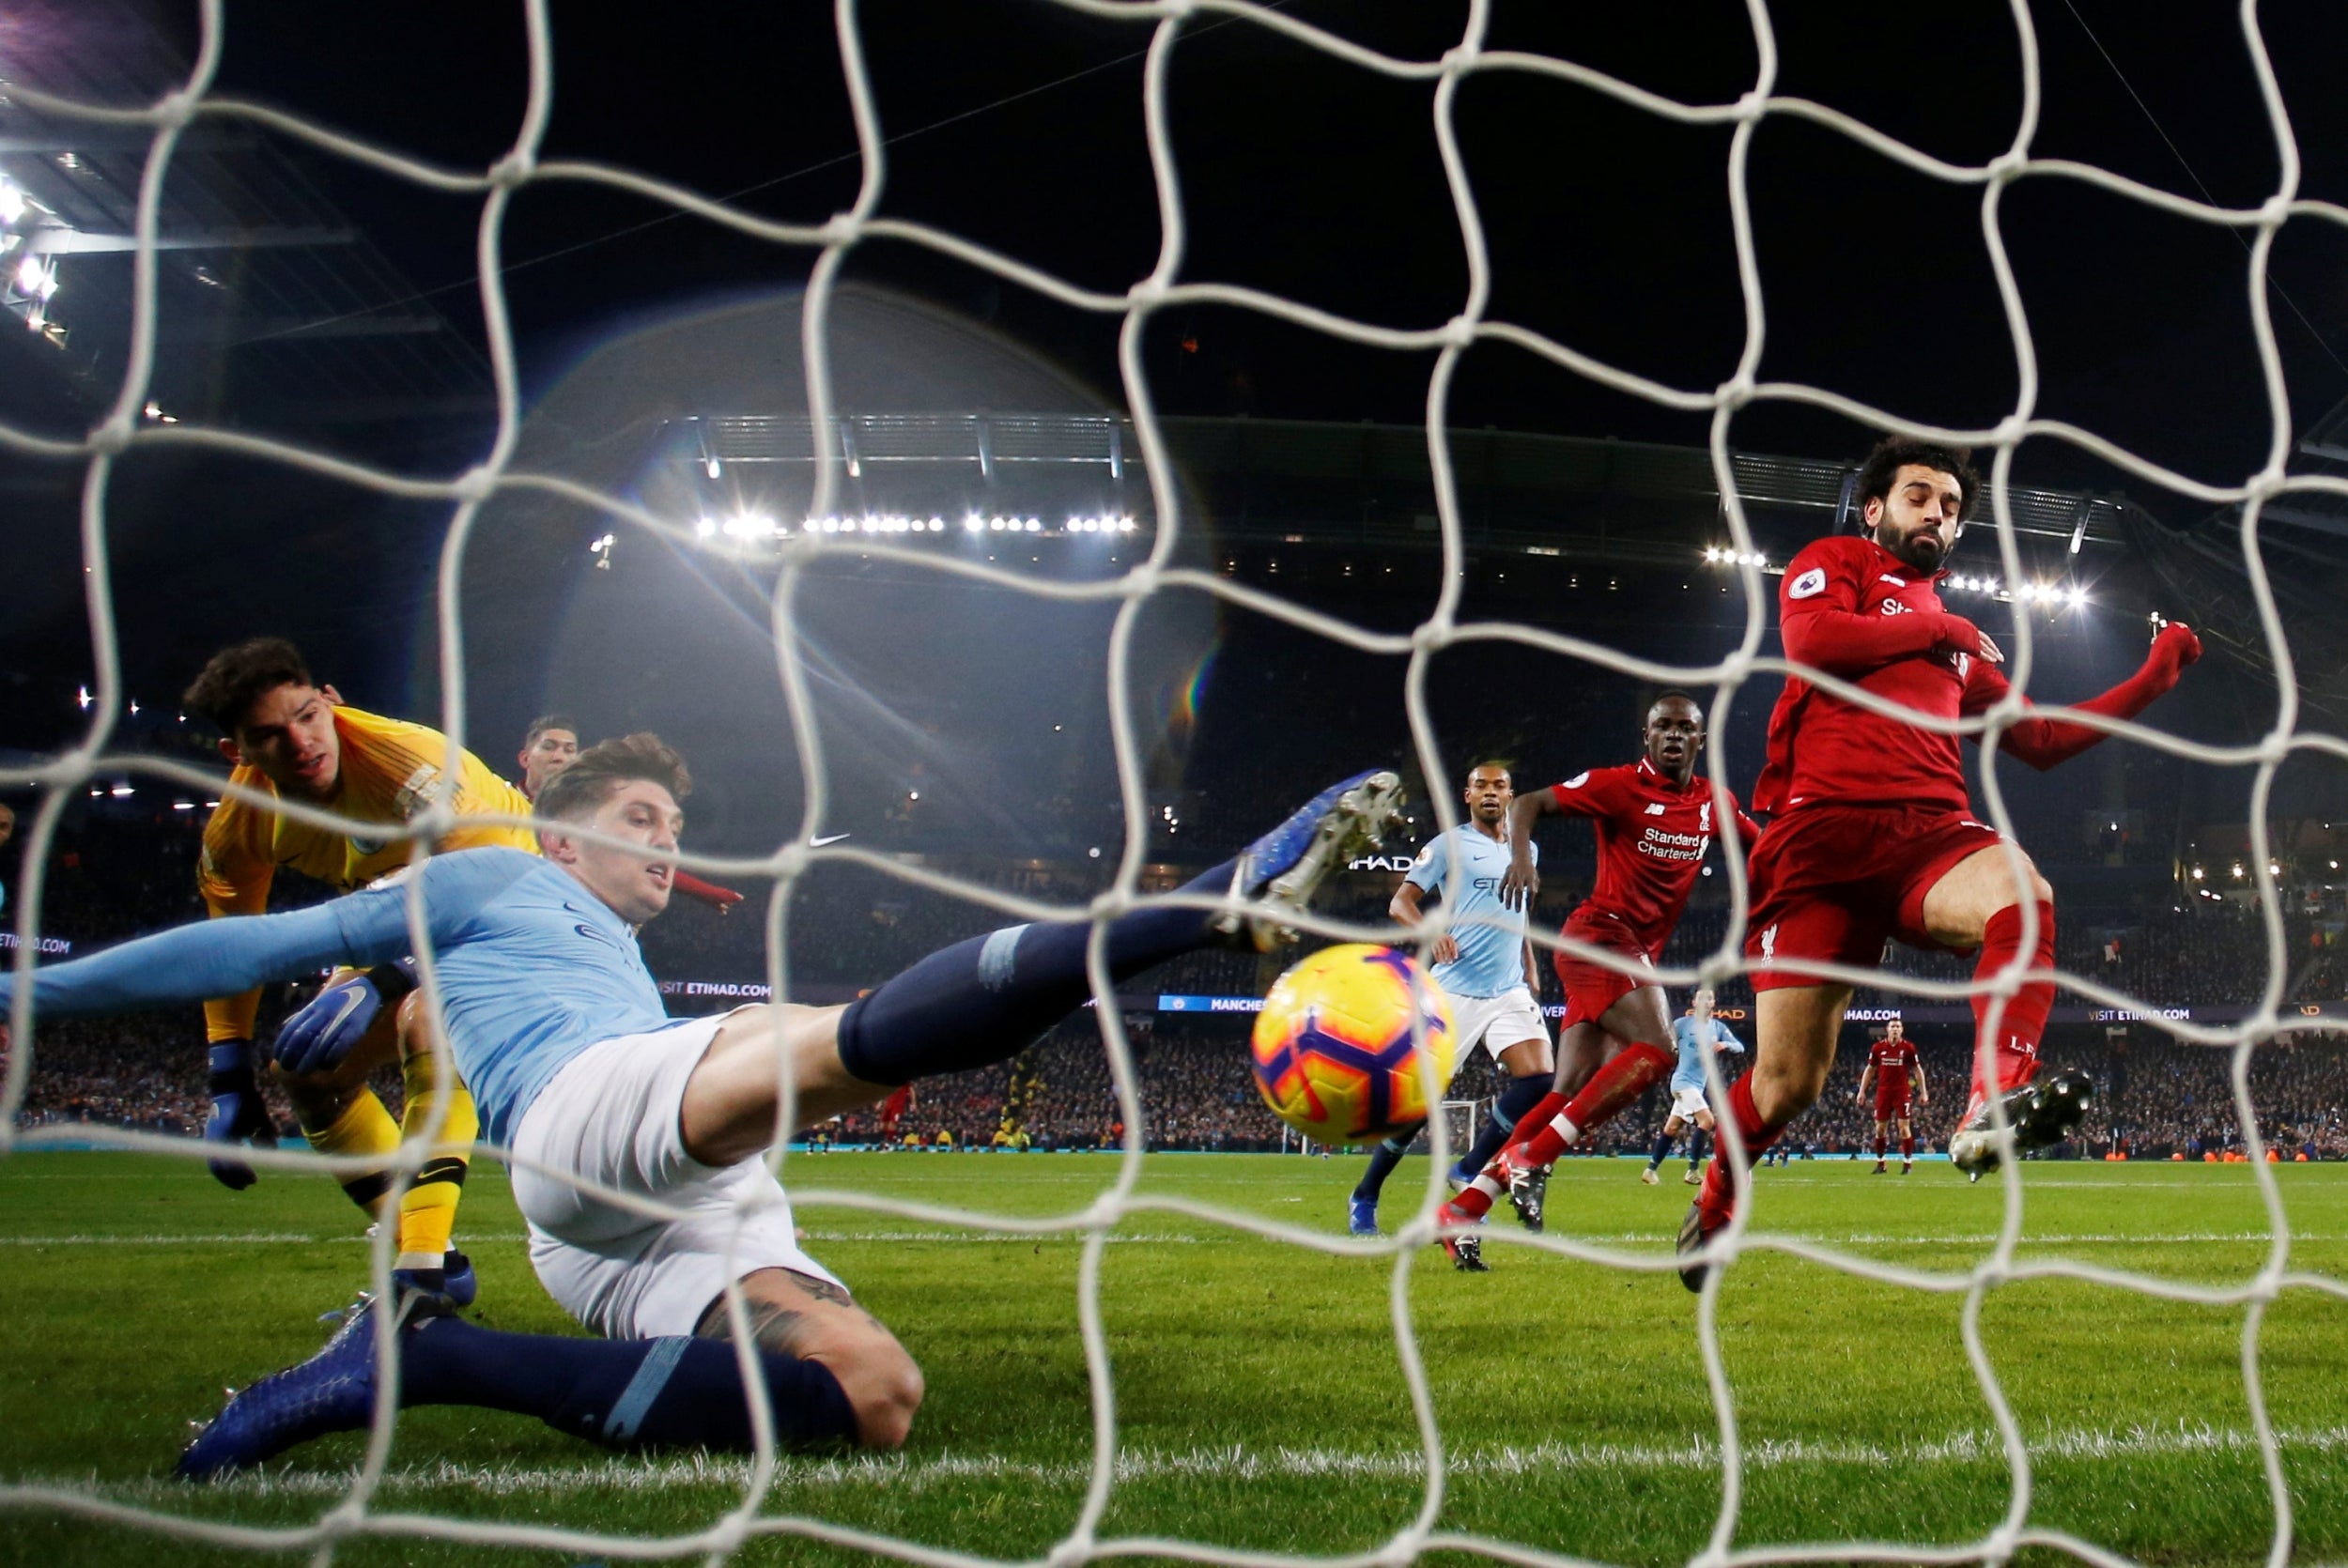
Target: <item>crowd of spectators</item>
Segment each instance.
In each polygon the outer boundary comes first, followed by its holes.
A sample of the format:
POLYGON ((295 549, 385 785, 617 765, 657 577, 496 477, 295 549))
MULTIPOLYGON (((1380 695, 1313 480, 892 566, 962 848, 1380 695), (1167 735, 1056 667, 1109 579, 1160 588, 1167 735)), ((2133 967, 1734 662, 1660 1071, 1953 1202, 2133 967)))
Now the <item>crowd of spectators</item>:
MULTIPOLYGON (((889 1137, 957 1146, 1094 1147, 1120 1143, 1125 1130, 1090 1013, 1071 1020, 1015 1063, 922 1085, 889 1137)), ((93 1122, 193 1133, 206 1114, 200 1028, 193 1008, 183 1016, 42 1022, 20 1122, 93 1122)), ((2166 901, 2066 918, 2058 930, 2060 965, 2108 989, 2158 1007, 2253 1001, 2267 980, 2271 938, 2254 908, 2209 898, 2180 906, 2166 901)), ((878 982, 927 952, 1005 923, 1003 912, 975 900, 942 896, 863 867, 825 864, 795 885, 785 928, 789 980, 828 1001, 878 982)), ((69 936, 78 953, 201 914, 193 890, 200 811, 173 812, 166 802, 148 814, 70 815, 52 847, 42 904, 42 930, 69 936)), ((2140 1025, 2123 1052, 2076 1026, 2049 1037, 2047 1058, 2085 1066, 2106 1088, 2079 1140, 2089 1151, 2198 1155, 2239 1142, 2223 1054, 2180 1046, 2140 1025)), ((1150 1143, 1186 1149, 1282 1147, 1282 1130, 1255 1094, 1244 1065, 1244 1016, 1135 1012, 1126 1015, 1150 1143)), ((2321 1158, 2348 1155, 2348 1057, 2327 1041, 2262 1047, 2250 1080, 2263 1134, 2321 1158)), ((766 976, 764 886, 748 885, 753 899, 728 916, 685 903, 643 932, 647 963, 662 978, 757 982, 766 976)), ((2348 953, 2338 915, 2293 900, 2282 917, 2283 1001, 2337 1000, 2348 988, 2348 953)), ((1058 907, 1078 908, 1108 883, 1114 862, 991 862, 974 857, 932 868, 1058 907)), ((1290 958, 1216 951, 1197 952, 1135 981, 1131 992, 1260 996, 1290 958)), ((1872 1113, 1849 1103, 1865 1045, 1854 1026, 1825 1098, 1793 1130, 1796 1146, 1844 1152, 1870 1142, 1872 1113)), ((1965 1099, 1967 1030, 1946 1026, 1920 1032, 1936 1098, 1916 1115, 1920 1144, 1942 1146, 1965 1099)), ((1720 945, 1728 925, 1721 878, 1703 884, 1665 958, 1690 967, 1720 945)), ((1391 871, 1356 874, 1331 885, 1317 908, 1368 926, 1383 922, 1391 871)), ((1292 784, 1230 781, 1232 822, 1270 820, 1299 792, 1292 784)), ((1545 880, 1536 922, 1553 930, 1587 883, 1561 854, 1545 880)), ((1662 1116, 1661 1096, 1651 1096, 1610 1127, 1599 1150, 1645 1149, 1662 1116)), ((1961 983, 1970 978, 1970 960, 1893 949, 1888 967, 1896 974, 1961 983)), ((878 1141, 883 1118, 876 1111, 846 1118, 830 1131, 842 1144, 878 1141)), ((1481 1056, 1463 1064, 1454 1097, 1474 1099, 1491 1092, 1481 1056)), ((1912 995, 1872 987, 1854 999, 1860 1007, 1899 1006, 1912 995)), ((1751 987, 1736 979, 1720 988, 1723 1008, 1751 1008, 1751 987)), ((283 877, 279 904, 317 898, 322 890, 283 877)), ((675 1011, 735 1005, 729 994, 673 1001, 675 1011)), ((1148 885, 1166 887, 1196 870, 1153 866, 1148 885)), ((12 850, 0 884, 21 885, 12 850)))

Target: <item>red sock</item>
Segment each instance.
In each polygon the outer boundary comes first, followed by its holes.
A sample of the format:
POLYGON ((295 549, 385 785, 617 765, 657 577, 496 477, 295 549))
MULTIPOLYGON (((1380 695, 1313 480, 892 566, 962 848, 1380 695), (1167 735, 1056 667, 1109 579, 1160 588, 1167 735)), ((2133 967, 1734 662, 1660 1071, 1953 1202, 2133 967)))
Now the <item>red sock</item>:
MULTIPOLYGON (((1519 1130, 1532 1130, 1514 1148, 1518 1161, 1540 1167, 1555 1161, 1572 1139, 1577 1141, 1613 1116, 1670 1072, 1675 1057, 1656 1045, 1633 1041, 1602 1065, 1574 1098, 1544 1117, 1541 1113, 1561 1097, 1552 1094, 1519 1121, 1519 1130)), ((1455 1196, 1448 1207, 1456 1215, 1472 1220, 1482 1217, 1506 1189, 1506 1180, 1494 1175, 1498 1157, 1475 1182, 1455 1196)))
POLYGON ((1883 1135, 1878 1133, 1874 1145, 1878 1164, 1884 1161, 1888 1147, 1888 1139, 1883 1135))
MULTIPOLYGON (((1725 1099, 1726 1118, 1733 1121, 1740 1136, 1748 1161, 1754 1161, 1781 1136, 1784 1125, 1766 1126, 1755 1109, 1751 1089, 1751 1073, 1732 1084, 1725 1099)), ((1738 1194, 1723 1136, 1720 1138, 1722 1153, 1710 1162, 1697 1203, 1704 1215, 1703 1230, 1709 1231, 1727 1222, 1732 1215, 1738 1194)))
POLYGON ((1914 1147, 1914 1140, 1911 1136, 1901 1138, 1900 1146, 1904 1165, 1912 1162, 1912 1159, 1914 1147))
MULTIPOLYGON (((1976 1054, 1971 1088, 1972 1107, 1977 1109, 1989 1096, 2029 1083, 2038 1068, 2038 1048, 2054 1001, 2055 986, 2050 982, 2035 981, 2026 984, 2005 1004, 1991 1060, 1995 1084, 1985 1083, 1980 1055, 1976 1054)), ((1986 922, 1974 976, 1984 981, 2010 964, 2021 948, 2023 912, 2016 904, 1997 912, 1986 922)), ((2036 945, 2030 967, 2052 968, 2055 954, 2054 914, 2050 901, 2038 901, 2036 945)), ((1986 1026, 1990 997, 1977 992, 1972 999, 1978 1038, 1986 1026)))
POLYGON ((1568 1104, 1568 1096, 1552 1090, 1520 1118, 1510 1130, 1503 1148, 1528 1142, 1549 1124, 1568 1104))

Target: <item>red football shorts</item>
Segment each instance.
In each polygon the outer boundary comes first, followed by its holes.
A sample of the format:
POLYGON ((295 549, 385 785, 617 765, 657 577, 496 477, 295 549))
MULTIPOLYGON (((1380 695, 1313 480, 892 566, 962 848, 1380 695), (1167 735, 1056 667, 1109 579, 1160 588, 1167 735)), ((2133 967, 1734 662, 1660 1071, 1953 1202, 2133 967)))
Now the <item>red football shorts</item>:
MULTIPOLYGON (((1923 897, 1950 869, 1972 854, 2001 842, 1997 831, 1962 810, 1939 806, 1837 806, 1819 804, 1779 815, 1760 835, 1752 856, 1753 905, 1745 949, 1748 959, 1827 961, 1862 969, 1877 966, 1889 939, 1931 951, 1940 947, 1923 931, 1923 897)), ((1828 983, 1820 976, 1781 967, 1751 974, 1756 991, 1828 983)))
MULTIPOLYGON (((1566 995, 1566 1010, 1560 1029, 1600 1019, 1614 1004, 1640 987, 1658 983, 1650 974, 1643 977, 1583 960, 1562 950, 1554 953, 1554 966, 1566 995)), ((1576 910, 1562 928, 1566 936, 1588 945, 1602 948, 1633 961, 1641 969, 1652 971, 1652 958, 1617 916, 1584 907, 1576 910)))
POLYGON ((1878 1083, 1875 1102, 1874 1117, 1878 1121, 1910 1120, 1912 1083, 1904 1077, 1895 1084, 1878 1083))

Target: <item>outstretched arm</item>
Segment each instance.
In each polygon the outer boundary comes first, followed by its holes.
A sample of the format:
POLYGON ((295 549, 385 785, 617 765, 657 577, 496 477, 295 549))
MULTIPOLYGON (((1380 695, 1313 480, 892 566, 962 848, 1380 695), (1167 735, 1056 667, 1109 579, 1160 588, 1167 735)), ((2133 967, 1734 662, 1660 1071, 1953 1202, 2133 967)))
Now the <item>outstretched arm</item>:
POLYGON ((1503 907, 1529 909, 1540 884, 1533 855, 1533 824, 1543 815, 1562 810, 1553 790, 1544 789, 1515 797, 1508 811, 1510 863, 1499 891, 1503 907))
MULTIPOLYGON (((132 940, 89 957, 39 968, 34 973, 34 998, 40 1010, 61 1015, 126 1011, 238 993, 269 982, 292 978, 341 962, 365 968, 401 957, 410 949, 404 885, 379 886, 284 915, 212 918, 132 940)), ((511 868, 481 864, 476 858, 519 853, 483 851, 437 857, 422 871, 430 935, 437 944, 453 939, 487 898, 511 880, 511 868)), ((15 976, 0 974, 0 1010, 13 1001, 15 976)))
POLYGON ((1801 551, 1788 566, 1780 592, 1781 633, 1786 657, 1841 678, 1855 679, 1896 659, 1917 656, 1945 647, 1994 663, 2003 657, 1996 644, 1965 618, 1944 610, 1880 615, 1861 614, 1862 565, 1829 539, 1801 551))
MULTIPOLYGON (((2186 626, 2173 623, 2162 627, 2140 670, 2101 695, 2072 706, 2112 718, 2131 719, 2177 684, 2182 669, 2198 660, 2202 651, 2199 638, 2186 626)), ((2000 747, 2042 772, 2079 754, 2106 738, 2103 732, 2071 721, 2031 716, 2019 722, 2002 735, 2000 747)), ((2009 689, 2001 675, 1977 667, 1964 707, 1974 713, 1985 709, 2009 689), (1977 701, 1976 691, 1987 698, 1977 701)))

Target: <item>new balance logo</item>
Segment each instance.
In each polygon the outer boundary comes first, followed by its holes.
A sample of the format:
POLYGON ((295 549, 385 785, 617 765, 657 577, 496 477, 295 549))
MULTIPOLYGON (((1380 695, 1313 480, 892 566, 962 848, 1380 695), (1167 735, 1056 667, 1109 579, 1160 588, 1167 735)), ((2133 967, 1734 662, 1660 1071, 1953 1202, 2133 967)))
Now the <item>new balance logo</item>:
POLYGON ((1666 814, 1667 807, 1665 803, 1657 802, 1646 805, 1645 815, 1650 816, 1661 816, 1666 814))
POLYGON ((1896 588, 1902 588, 1908 585, 1905 578, 1888 573, 1879 575, 1879 581, 1896 588))

